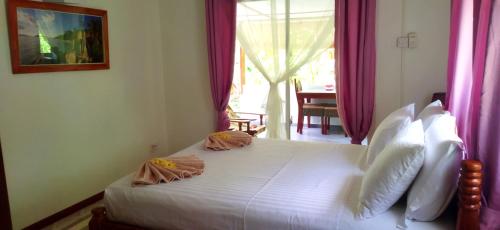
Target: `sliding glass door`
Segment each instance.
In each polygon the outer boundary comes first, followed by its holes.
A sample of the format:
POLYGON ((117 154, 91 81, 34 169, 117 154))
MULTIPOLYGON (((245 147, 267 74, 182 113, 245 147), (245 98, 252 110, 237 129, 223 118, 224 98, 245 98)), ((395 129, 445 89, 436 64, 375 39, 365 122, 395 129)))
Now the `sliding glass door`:
MULTIPOLYGON (((237 19, 237 45, 237 62, 235 67, 234 94, 239 96, 232 97, 230 105, 238 106, 240 111, 251 103, 255 109, 263 110, 267 115, 266 136, 272 138, 289 139, 290 135, 291 113, 296 107, 296 100, 290 99, 294 94, 294 87, 291 83, 291 79, 301 79, 306 83, 317 81, 318 77, 316 73, 311 72, 311 62, 316 61, 331 49, 333 45, 334 29, 334 0, 240 0, 238 4, 237 19)), ((331 80, 327 85, 331 85, 334 80, 333 72, 328 72, 329 76, 324 75, 331 80)), ((333 68, 334 61, 330 64, 333 68)))

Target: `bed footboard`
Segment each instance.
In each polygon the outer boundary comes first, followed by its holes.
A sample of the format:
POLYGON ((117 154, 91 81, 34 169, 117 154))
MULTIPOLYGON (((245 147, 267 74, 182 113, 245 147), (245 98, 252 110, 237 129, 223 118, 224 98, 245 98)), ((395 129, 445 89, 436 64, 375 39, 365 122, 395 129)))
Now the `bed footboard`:
POLYGON ((459 205, 459 209, 456 230, 480 230, 480 219, 481 197, 482 171, 482 166, 481 162, 472 160, 463 160, 461 164, 460 176, 458 188, 459 205))

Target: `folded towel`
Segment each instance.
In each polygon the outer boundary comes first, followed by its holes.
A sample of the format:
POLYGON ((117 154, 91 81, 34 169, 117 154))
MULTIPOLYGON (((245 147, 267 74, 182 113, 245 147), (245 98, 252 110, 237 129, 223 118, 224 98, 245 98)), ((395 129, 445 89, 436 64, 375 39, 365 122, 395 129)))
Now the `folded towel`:
POLYGON ((243 147, 243 146, 251 144, 252 140, 252 136, 244 132, 238 131, 224 131, 222 132, 218 132, 210 134, 205 138, 204 147, 206 149, 216 150, 217 151, 222 150, 226 150, 243 147))
POLYGON ((161 158, 155 158, 148 160, 144 162, 139 170, 136 174, 132 182, 132 186, 143 185, 148 185, 157 184, 161 182, 167 183, 176 180, 184 179, 185 178, 189 178, 193 176, 202 174, 204 169, 204 162, 200 159, 194 155, 185 156, 161 158))

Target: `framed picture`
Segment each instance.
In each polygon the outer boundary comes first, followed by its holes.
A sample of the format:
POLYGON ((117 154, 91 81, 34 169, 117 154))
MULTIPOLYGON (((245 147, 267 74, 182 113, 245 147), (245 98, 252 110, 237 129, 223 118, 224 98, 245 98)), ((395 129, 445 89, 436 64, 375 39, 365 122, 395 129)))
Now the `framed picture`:
POLYGON ((8 0, 7 7, 12 70, 14 74, 24 73, 87 70, 109 69, 109 55, 108 32, 107 11, 59 4, 20 0, 8 0))

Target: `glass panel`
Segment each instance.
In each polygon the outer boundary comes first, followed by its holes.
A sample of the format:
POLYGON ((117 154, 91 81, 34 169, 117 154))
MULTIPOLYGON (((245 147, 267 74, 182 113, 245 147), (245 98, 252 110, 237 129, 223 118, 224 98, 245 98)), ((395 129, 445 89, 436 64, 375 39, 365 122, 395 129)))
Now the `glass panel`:
POLYGON ((323 90, 331 90, 334 86, 333 36, 334 32, 333 28, 334 0, 269 0, 265 1, 238 1, 238 12, 237 31, 238 39, 235 58, 235 71, 230 103, 233 110, 249 112, 266 112, 269 119, 268 129, 271 138, 283 138, 290 135, 280 129, 290 124, 286 118, 290 118, 290 112, 296 111, 297 103, 293 87, 286 89, 288 80, 294 78, 303 80, 306 86, 316 87, 323 90), (290 106, 291 111, 286 108, 290 106))

